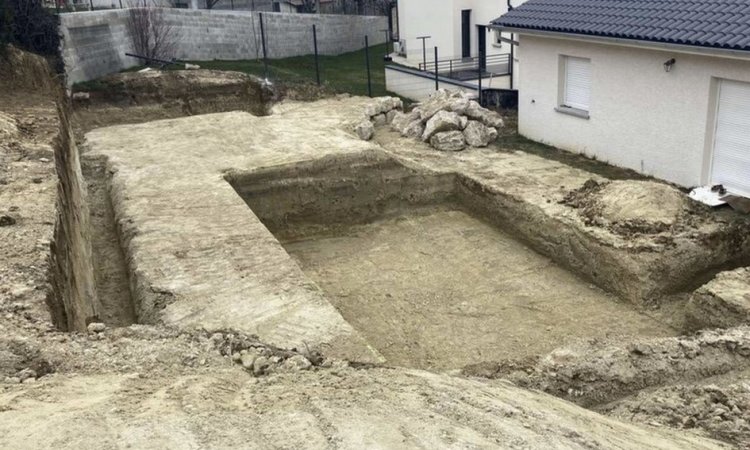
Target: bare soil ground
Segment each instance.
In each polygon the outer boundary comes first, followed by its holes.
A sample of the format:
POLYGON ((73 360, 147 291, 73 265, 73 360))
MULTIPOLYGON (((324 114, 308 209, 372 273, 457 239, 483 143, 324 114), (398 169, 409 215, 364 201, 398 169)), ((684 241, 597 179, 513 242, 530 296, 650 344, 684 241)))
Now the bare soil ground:
POLYGON ((326 292, 327 296, 342 313, 386 358, 389 364, 426 369, 456 369, 483 361, 512 361, 524 363, 578 339, 620 338, 675 335, 677 331, 635 309, 612 295, 579 279, 558 265, 528 248, 508 234, 461 211, 439 208, 338 231, 333 235, 311 236, 283 244, 288 252, 299 260, 304 271, 326 292))
MULTIPOLYGON (((390 304, 401 309, 389 312, 366 303, 349 320, 380 322, 386 332, 407 329, 411 322, 389 323, 393 316, 413 315, 474 273, 495 281, 501 272, 521 273, 523 282, 502 276, 508 291, 494 292, 478 280, 463 303, 428 309, 430 319, 451 331, 457 316, 472 333, 483 329, 474 321, 478 306, 495 308, 495 326, 502 335, 502 320, 519 321, 527 339, 543 337, 529 353, 546 353, 563 334, 579 333, 588 339, 552 352, 534 366, 527 364, 519 372, 501 364, 464 371, 475 379, 398 368, 358 367, 305 348, 279 349, 232 330, 180 331, 164 326, 133 325, 66 334, 53 329, 44 304, 49 247, 55 216, 55 180, 50 143, 58 128, 52 98, 19 90, 0 93, 0 111, 11 117, 19 133, 0 136, 0 217, 0 243, 0 447, 5 448, 490 448, 728 448, 703 437, 712 436, 740 446, 748 442, 747 359, 750 349, 746 331, 706 334, 694 339, 663 337, 673 331, 569 275, 483 222, 453 211, 386 221, 350 230, 346 237, 326 238, 324 250, 307 241, 292 243, 324 284, 332 271, 351 287, 355 277, 388 275, 372 269, 378 265, 419 278, 427 273, 408 268, 418 265, 441 272, 423 281, 435 288, 426 294, 410 292, 408 284, 391 283, 408 293, 390 304), (591 317, 556 308, 551 302, 540 302, 532 308, 515 296, 519 292, 548 292, 551 288, 573 307, 585 309, 591 317), (609 418, 545 394, 519 388, 505 381, 485 379, 498 376, 590 406, 616 418, 609 418), (416 249, 413 259, 395 260, 389 250, 406 244, 416 249), (522 322, 532 313, 553 328, 538 330, 522 322), (455 249, 451 258, 434 256, 435 243, 455 249), (658 336, 627 343, 624 335, 658 336), (570 290, 561 293, 555 281, 565 278, 570 290), (512 307, 504 309, 491 298, 504 298, 512 307), (354 240, 365 252, 354 257, 354 240)), ((113 266, 99 265, 97 285, 110 297, 125 296, 111 221, 97 167, 88 167, 94 220, 103 231, 98 259, 113 266)), ((441 367, 437 348, 452 352, 437 330, 417 330, 429 334, 436 347, 407 354, 429 367, 441 367)), ((356 287, 372 298, 392 293, 380 283, 356 287)), ((506 350, 530 341, 508 334, 506 350)), ((471 356, 486 354, 472 342, 471 356)), ((340 297, 343 312, 351 298, 340 297)))

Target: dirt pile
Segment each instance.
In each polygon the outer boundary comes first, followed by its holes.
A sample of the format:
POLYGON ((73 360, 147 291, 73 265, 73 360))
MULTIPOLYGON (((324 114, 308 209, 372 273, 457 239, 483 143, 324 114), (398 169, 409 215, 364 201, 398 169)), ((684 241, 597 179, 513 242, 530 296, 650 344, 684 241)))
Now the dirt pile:
POLYGON ((637 233, 654 234, 667 231, 680 221, 685 219, 688 214, 697 213, 700 208, 676 188, 660 182, 635 180, 620 180, 600 182, 592 179, 585 183, 583 187, 568 194, 563 203, 578 209, 580 214, 585 218, 588 224, 607 228, 621 234, 632 234, 637 233))

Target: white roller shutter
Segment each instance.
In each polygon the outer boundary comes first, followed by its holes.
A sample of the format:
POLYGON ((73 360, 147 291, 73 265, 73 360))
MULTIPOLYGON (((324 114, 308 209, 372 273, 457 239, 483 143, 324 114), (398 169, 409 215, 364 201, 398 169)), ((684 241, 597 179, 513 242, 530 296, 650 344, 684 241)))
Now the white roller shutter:
POLYGON ((578 58, 574 57, 565 57, 565 73, 564 88, 563 105, 572 108, 588 111, 589 107, 591 87, 591 64, 589 59, 578 58))
POLYGON ((723 80, 720 87, 711 176, 711 184, 722 184, 730 192, 750 197, 750 83, 745 83, 723 80))

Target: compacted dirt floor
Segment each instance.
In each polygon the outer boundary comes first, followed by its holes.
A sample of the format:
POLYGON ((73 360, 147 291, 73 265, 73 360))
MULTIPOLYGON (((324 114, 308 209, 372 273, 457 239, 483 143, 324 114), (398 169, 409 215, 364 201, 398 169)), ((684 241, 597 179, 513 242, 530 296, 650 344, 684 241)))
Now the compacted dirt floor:
POLYGON ((674 335, 676 331, 594 286, 583 281, 502 231, 461 211, 438 208, 434 210, 340 230, 334 235, 311 236, 283 244, 288 252, 298 259, 302 268, 326 293, 328 298, 342 313, 386 358, 389 364, 427 369, 456 369, 483 361, 521 361, 534 358, 577 339, 674 335))

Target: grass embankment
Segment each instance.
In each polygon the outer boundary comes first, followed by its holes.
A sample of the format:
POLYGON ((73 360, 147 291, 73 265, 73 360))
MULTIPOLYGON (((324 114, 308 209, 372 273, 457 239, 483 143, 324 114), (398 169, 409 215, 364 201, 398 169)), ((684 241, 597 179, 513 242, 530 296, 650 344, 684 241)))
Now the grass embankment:
MULTIPOLYGON (((365 49, 334 56, 319 56, 319 63, 322 85, 335 92, 356 95, 368 95, 365 49)), ((268 60, 268 78, 271 82, 291 85, 316 83, 315 59, 313 55, 286 58, 268 60)), ((242 72, 261 77, 265 76, 264 61, 260 60, 237 60, 187 61, 204 69, 242 72)), ((387 95, 385 84, 385 63, 383 59, 387 47, 383 44, 371 47, 369 52, 372 95, 377 96, 387 95)), ((101 86, 96 79, 88 82, 78 83, 73 89, 94 91, 101 86)), ((183 65, 172 65, 171 70, 183 69, 183 65)), ((143 65, 126 70, 131 71, 141 70, 143 65)))

